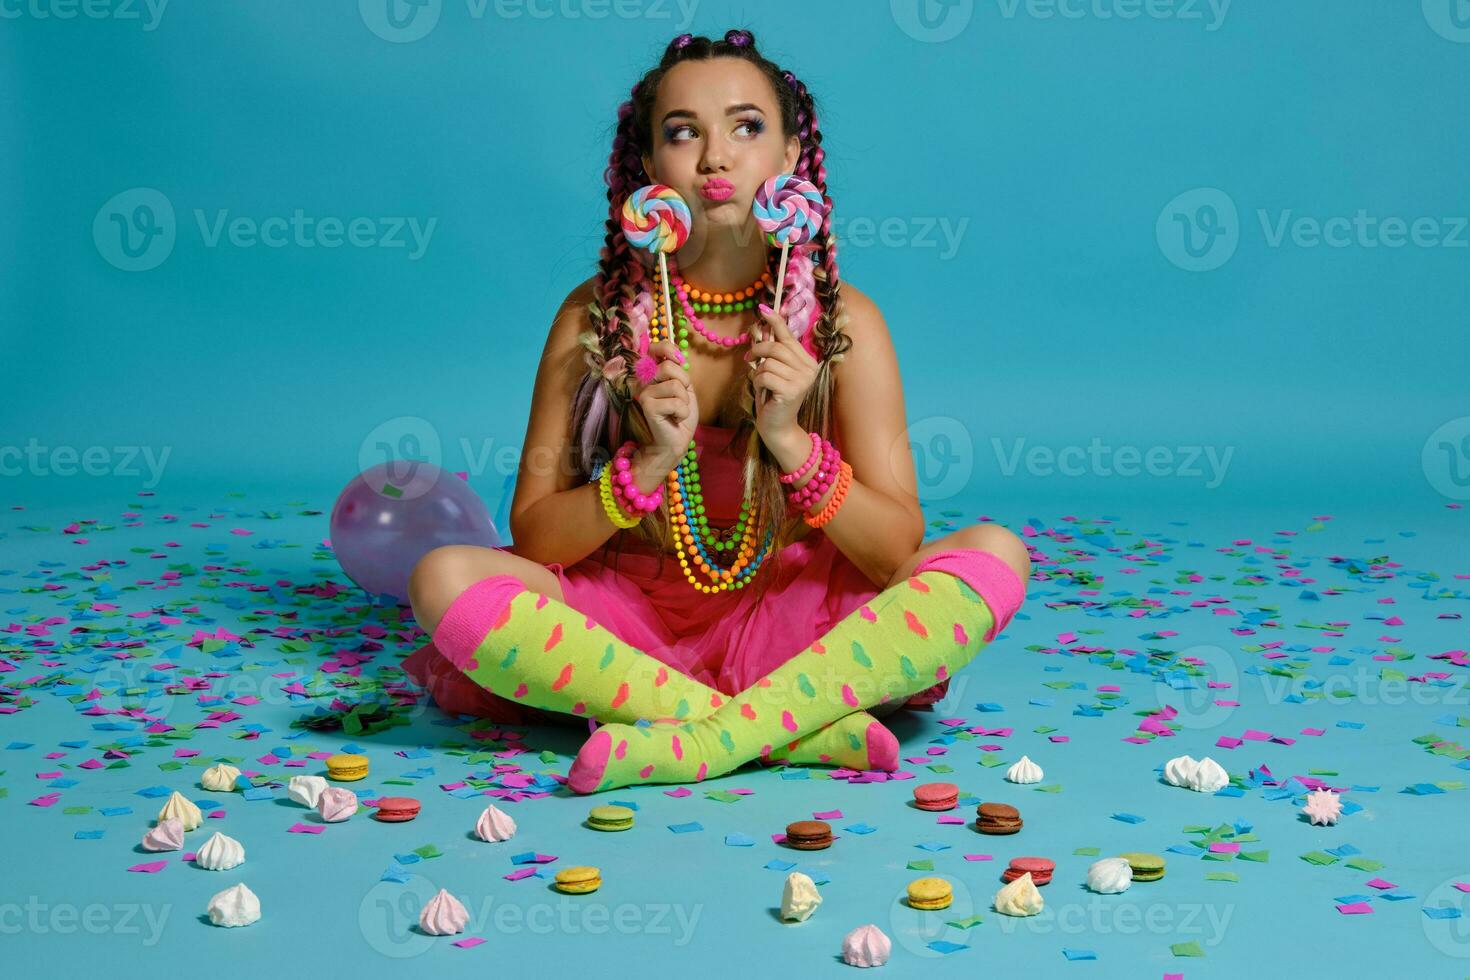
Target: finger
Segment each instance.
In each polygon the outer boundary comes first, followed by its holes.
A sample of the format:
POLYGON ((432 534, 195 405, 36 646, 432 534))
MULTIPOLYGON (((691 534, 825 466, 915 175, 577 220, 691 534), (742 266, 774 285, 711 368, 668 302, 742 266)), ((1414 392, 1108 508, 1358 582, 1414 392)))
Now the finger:
POLYGON ((794 388, 795 380, 787 368, 777 362, 767 360, 762 366, 755 371, 755 377, 760 385, 766 388, 778 388, 784 393, 794 388))
POLYGON ((665 360, 660 362, 658 369, 655 374, 653 383, 672 380, 688 386, 690 383, 687 370, 672 360, 665 360))
POLYGON ((656 399, 663 398, 683 397, 689 389, 684 381, 677 379, 669 379, 649 385, 644 389, 642 394, 656 399))
POLYGON ((758 309, 765 321, 770 325, 769 332, 772 339, 779 341, 790 340, 794 338, 784 317, 766 304, 759 304, 758 309))
POLYGON ((671 361, 678 364, 684 364, 686 359, 678 345, 668 340, 661 340, 650 344, 648 351, 649 355, 661 361, 671 361))

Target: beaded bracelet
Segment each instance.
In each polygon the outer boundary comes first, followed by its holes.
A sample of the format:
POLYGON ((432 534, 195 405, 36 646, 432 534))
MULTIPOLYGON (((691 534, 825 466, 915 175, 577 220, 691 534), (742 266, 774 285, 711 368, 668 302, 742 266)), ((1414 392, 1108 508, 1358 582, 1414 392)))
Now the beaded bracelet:
POLYGON ((780 477, 780 481, 785 484, 791 484, 801 479, 804 474, 814 465, 820 456, 824 440, 815 432, 810 432, 812 447, 808 457, 797 469, 789 473, 783 473, 780 477))
POLYGON ((641 522, 641 517, 637 517, 626 514, 620 505, 614 498, 612 489, 611 478, 613 466, 604 467, 598 480, 600 498, 605 512, 613 524, 620 529, 632 528, 641 522))
POLYGON ((823 455, 820 467, 810 481, 792 493, 791 502, 793 507, 804 510, 819 501, 836 479, 841 461, 841 455, 834 445, 824 440, 823 455))
POLYGON ((804 517, 805 522, 814 529, 820 528, 830 521, 842 504, 851 483, 852 471, 850 464, 843 460, 841 464, 836 489, 831 500, 817 515, 804 517))
POLYGON ((631 457, 637 442, 629 439, 619 449, 611 463, 615 470, 613 492, 616 500, 629 515, 639 518, 658 509, 664 499, 664 485, 661 481, 655 493, 643 494, 634 482, 631 470, 631 457))

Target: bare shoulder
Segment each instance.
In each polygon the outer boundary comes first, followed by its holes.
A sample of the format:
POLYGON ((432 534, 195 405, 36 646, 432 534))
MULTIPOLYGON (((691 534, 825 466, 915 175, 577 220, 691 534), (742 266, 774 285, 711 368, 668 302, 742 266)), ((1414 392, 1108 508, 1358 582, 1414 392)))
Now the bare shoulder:
POLYGON ((842 306, 844 315, 843 329, 852 341, 852 349, 838 365, 839 374, 843 363, 875 353, 882 355, 893 348, 887 325, 880 308, 868 295, 844 279, 841 288, 842 306))
POLYGON ((555 313, 545 346, 545 355, 558 355, 574 349, 578 346, 578 336, 593 326, 589 308, 596 296, 595 287, 596 277, 594 276, 572 287, 555 313))

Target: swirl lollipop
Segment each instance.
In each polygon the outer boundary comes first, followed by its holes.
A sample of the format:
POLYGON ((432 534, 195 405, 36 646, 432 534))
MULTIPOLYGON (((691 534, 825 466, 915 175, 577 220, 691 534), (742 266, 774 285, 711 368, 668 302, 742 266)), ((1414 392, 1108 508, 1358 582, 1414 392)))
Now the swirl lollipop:
POLYGON ((829 210, 820 191, 810 182, 791 173, 784 173, 768 178, 755 193, 752 209, 754 218, 772 245, 781 245, 782 251, 776 286, 774 305, 779 310, 784 282, 784 276, 790 247, 808 242, 820 231, 829 210))
POLYGON ((658 258, 663 285, 663 323, 671 327, 673 323, 666 256, 681 247, 688 239, 692 218, 688 205, 674 188, 660 184, 650 184, 639 188, 624 201, 621 217, 622 231, 627 241, 635 248, 651 253, 658 258))

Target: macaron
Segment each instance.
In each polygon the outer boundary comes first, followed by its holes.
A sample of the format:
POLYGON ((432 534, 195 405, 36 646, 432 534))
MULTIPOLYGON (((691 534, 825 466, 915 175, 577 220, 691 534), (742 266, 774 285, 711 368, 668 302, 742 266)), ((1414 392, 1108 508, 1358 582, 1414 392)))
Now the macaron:
POLYGON ((949 882, 942 878, 934 877, 926 877, 912 881, 907 888, 907 897, 909 905, 913 908, 923 910, 937 910, 949 907, 952 900, 952 888, 949 882))
POLYGON ((329 756, 326 760, 328 778, 337 781, 354 781, 363 779, 368 775, 369 761, 365 755, 343 753, 329 756))
POLYGON ((419 801, 413 798, 389 796, 380 798, 373 814, 374 818, 382 822, 405 822, 413 820, 419 813, 421 805, 419 801))
POLYGON ((827 822, 815 820, 804 820, 787 824, 785 844, 796 849, 809 850, 825 849, 833 843, 831 827, 827 822))
POLYGON ((1133 882, 1154 881, 1161 879, 1165 873, 1165 859, 1159 855, 1143 852, 1125 852, 1117 856, 1128 860, 1131 869, 1133 882))
POLYGON ((584 894, 596 891, 601 886, 600 869, 593 866, 575 866, 562 869, 555 876, 554 886, 557 890, 570 894, 584 894))
POLYGON ((980 833, 999 835, 1016 833, 1022 828, 1023 822, 1017 809, 1009 804, 987 802, 978 805, 976 826, 980 833))
POLYGON ((1002 879, 1007 882, 1013 881, 1028 873, 1032 876, 1033 884, 1039 887, 1048 884, 1052 879, 1055 866, 1055 861, 1042 857, 1018 857, 1010 860, 1009 866, 1002 874, 1002 879))
POLYGON ((634 811, 630 808, 618 805, 602 805, 591 808, 587 820, 588 826, 595 830, 612 832, 617 831, 624 831, 632 828, 634 824, 634 811))
POLYGON ((917 808, 932 811, 946 811, 955 808, 958 802, 959 791, 956 785, 944 782, 924 783, 914 788, 913 795, 917 808))

